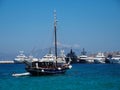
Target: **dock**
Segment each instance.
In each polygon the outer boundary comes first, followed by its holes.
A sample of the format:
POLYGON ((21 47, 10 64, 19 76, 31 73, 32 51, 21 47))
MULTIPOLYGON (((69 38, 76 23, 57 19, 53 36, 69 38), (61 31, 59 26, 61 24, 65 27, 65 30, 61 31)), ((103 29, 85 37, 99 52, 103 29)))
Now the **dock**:
POLYGON ((14 61, 0 61, 0 64, 14 64, 14 61))

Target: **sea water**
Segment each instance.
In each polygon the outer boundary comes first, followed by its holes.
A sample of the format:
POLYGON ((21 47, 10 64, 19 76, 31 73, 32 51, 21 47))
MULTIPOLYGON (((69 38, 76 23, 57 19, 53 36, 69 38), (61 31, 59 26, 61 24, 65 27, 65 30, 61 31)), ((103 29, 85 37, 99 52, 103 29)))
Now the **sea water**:
POLYGON ((39 76, 35 77, 31 76, 15 77, 12 76, 13 73, 22 73, 26 72, 25 69, 25 65, 23 64, 0 64, 0 90, 120 90, 120 64, 75 64, 71 65, 74 67, 72 69, 67 71, 65 74, 48 76, 39 76))

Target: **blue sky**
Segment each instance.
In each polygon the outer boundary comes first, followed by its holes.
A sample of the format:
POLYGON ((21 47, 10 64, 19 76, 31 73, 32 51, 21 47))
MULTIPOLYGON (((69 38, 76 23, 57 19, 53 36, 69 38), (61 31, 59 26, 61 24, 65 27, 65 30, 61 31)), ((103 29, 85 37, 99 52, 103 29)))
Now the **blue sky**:
POLYGON ((120 51, 120 1, 118 0, 0 0, 0 52, 10 52, 8 53, 18 52, 19 50, 30 51, 34 48, 40 49, 43 48, 49 47, 52 45, 53 39, 53 11, 56 10, 57 12, 57 21, 58 19, 57 27, 59 44, 65 47, 80 48, 78 49, 87 48, 85 49, 91 52, 108 51, 120 51))

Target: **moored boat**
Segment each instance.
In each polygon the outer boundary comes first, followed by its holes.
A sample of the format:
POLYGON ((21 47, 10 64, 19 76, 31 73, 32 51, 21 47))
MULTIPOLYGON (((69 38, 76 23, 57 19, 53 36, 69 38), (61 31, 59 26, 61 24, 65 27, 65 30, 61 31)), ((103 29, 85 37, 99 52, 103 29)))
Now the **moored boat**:
POLYGON ((105 63, 105 57, 103 53, 98 53, 94 59, 94 63, 105 63))
POLYGON ((20 51, 19 50, 20 54, 16 56, 17 57, 13 60, 15 64, 16 63, 23 63, 30 64, 35 61, 39 61, 37 60, 39 59, 32 56, 31 55, 27 57, 24 53, 24 51, 20 51))
POLYGON ((120 55, 116 55, 112 57, 107 59, 109 62, 109 63, 114 64, 120 64, 120 55))
POLYGON ((82 51, 80 56, 78 56, 78 63, 93 63, 94 61, 93 57, 89 57, 85 54, 87 53, 83 47, 83 51, 82 51))
POLYGON ((24 55, 24 51, 18 51, 20 52, 19 56, 18 54, 14 60, 14 63, 23 63, 26 58, 27 60, 27 56, 24 55))

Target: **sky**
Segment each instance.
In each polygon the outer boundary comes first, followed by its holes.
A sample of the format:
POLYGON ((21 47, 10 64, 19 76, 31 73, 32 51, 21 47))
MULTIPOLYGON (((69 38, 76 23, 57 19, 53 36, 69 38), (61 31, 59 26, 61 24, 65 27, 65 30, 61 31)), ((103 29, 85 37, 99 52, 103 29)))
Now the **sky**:
POLYGON ((39 49, 46 48, 51 46, 53 42, 53 35, 54 27, 53 29, 54 15, 54 10, 56 10, 57 16, 57 30, 58 40, 59 46, 72 48, 76 48, 80 49, 84 48, 88 51, 92 52, 109 51, 120 51, 120 1, 118 0, 0 0, 0 52, 11 53, 18 52, 19 50, 23 50, 27 52, 31 51, 34 48, 39 49))

